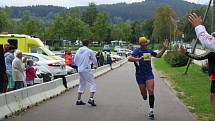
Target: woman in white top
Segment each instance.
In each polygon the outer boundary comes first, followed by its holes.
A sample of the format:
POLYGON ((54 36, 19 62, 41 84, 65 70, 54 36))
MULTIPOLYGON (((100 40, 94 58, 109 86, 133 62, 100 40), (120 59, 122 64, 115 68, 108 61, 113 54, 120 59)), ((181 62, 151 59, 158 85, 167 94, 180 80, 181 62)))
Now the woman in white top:
POLYGON ((25 76, 24 75, 25 69, 22 62, 22 52, 18 50, 15 52, 15 58, 12 63, 12 73, 13 79, 15 83, 15 89, 19 89, 24 87, 25 76))

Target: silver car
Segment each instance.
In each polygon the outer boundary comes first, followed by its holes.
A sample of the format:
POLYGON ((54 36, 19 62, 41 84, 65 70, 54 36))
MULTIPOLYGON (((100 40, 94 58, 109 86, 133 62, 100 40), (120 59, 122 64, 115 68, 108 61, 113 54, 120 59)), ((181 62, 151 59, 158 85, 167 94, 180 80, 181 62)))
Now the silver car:
POLYGON ((39 69, 39 70, 42 69, 44 70, 44 66, 53 76, 62 76, 67 75, 67 73, 66 66, 64 62, 60 60, 55 60, 50 57, 49 57, 45 55, 34 53, 24 53, 24 56, 28 58, 28 59, 32 59, 35 64, 35 67, 39 69))

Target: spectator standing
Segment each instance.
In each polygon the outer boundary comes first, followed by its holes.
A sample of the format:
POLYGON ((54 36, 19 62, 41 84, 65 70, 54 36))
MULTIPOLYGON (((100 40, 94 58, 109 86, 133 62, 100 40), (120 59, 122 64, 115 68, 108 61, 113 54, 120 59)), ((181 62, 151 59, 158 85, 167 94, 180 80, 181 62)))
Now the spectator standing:
POLYGON ((99 57, 99 62, 100 66, 103 66, 104 64, 104 57, 102 52, 100 52, 99 57))
POLYGON ((107 52, 105 51, 103 55, 104 59, 104 65, 108 64, 107 63, 107 52))
POLYGON ((64 60, 65 58, 65 64, 69 66, 73 65, 72 64, 72 58, 71 49, 69 49, 65 51, 64 60))
POLYGON ((4 55, 5 59, 6 71, 8 79, 8 86, 7 84, 8 91, 10 91, 14 89, 14 85, 15 85, 13 80, 12 73, 12 63, 15 57, 14 58, 14 53, 16 48, 12 45, 10 45, 8 50, 4 55))
POLYGON ((24 75, 25 69, 22 62, 22 56, 23 56, 21 51, 17 50, 15 53, 15 58, 12 63, 12 73, 13 79, 15 83, 15 89, 19 89, 24 87, 25 76, 24 75))
POLYGON ((107 54, 107 64, 109 64, 112 70, 112 59, 110 54, 107 54))
POLYGON ((98 63, 98 67, 100 67, 99 59, 100 55, 100 51, 99 50, 96 54, 96 59, 98 63))
POLYGON ((9 46, 9 44, 5 44, 3 45, 4 53, 5 53, 9 51, 10 44, 9 46))
POLYGON ((0 45, 0 78, 1 76, 0 81, 0 93, 3 93, 7 91, 7 84, 8 80, 7 77, 5 64, 4 53, 3 45, 0 45))

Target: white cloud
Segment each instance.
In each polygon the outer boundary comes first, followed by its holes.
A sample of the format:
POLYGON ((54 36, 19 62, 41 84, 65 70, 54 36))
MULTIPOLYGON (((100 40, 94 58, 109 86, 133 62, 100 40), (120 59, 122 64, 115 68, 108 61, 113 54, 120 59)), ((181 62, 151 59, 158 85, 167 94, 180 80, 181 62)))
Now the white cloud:
POLYGON ((197 3, 201 4, 205 4, 209 3, 209 0, 185 0, 187 1, 197 3))

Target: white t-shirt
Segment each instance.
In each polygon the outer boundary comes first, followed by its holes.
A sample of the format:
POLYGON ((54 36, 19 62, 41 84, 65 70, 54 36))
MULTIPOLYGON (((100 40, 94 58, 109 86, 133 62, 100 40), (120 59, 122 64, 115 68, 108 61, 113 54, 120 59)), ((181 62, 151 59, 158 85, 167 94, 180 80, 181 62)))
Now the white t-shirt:
POLYGON ((90 71, 91 69, 91 64, 92 64, 97 67, 98 66, 97 64, 96 55, 92 50, 85 46, 82 47, 77 50, 74 60, 75 65, 78 66, 78 70, 79 72, 83 72, 90 71))

